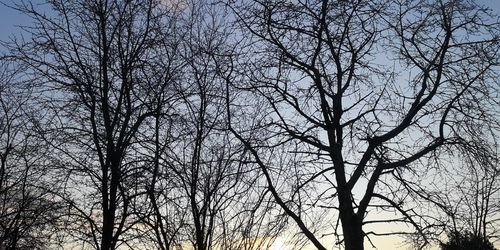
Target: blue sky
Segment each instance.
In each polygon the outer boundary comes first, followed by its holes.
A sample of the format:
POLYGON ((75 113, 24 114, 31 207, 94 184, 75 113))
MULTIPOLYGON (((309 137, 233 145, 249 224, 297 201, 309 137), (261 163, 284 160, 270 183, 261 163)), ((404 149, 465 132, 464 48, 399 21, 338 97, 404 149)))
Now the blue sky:
MULTIPOLYGON (((17 26, 24 25, 29 25, 30 19, 3 4, 11 4, 16 2, 20 2, 20 0, 0 0, 0 3, 5 3, 0 5, 0 40, 4 41, 8 39, 13 34, 19 33, 21 29, 17 26)), ((476 0, 477 2, 485 5, 491 8, 500 15, 500 0, 476 0)), ((382 248, 379 249, 385 249, 383 240, 380 240, 377 245, 382 248)), ((393 242, 385 242, 386 244, 390 244, 397 247, 399 243, 397 240, 393 242)), ((4 51, 1 47, 0 51, 4 51)))
POLYGON ((18 25, 24 25, 29 24, 30 19, 5 5, 6 4, 8 5, 15 1, 10 0, 8 1, 4 0, 0 0, 0 39, 3 40, 8 39, 9 36, 14 33, 18 33, 19 29, 18 25))
MULTIPOLYGON (((5 3, 0 5, 0 40, 8 39, 11 34, 19 32, 19 25, 24 25, 29 24, 29 18, 6 6, 4 4, 10 5, 17 2, 21 2, 21 0, 0 0, 0 3, 5 3)), ((480 3, 490 7, 495 11, 500 14, 500 0, 476 0, 480 3)), ((38 3, 39 1, 33 1, 38 3)))

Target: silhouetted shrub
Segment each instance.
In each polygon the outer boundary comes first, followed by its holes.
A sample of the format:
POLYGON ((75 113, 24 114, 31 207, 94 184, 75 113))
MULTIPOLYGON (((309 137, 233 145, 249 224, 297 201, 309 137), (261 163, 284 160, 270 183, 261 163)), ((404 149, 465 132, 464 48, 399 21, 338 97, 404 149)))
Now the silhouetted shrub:
POLYGON ((481 236, 476 235, 469 232, 462 233, 457 231, 452 231, 448 236, 448 243, 441 243, 441 250, 497 250, 493 245, 488 239, 481 236))

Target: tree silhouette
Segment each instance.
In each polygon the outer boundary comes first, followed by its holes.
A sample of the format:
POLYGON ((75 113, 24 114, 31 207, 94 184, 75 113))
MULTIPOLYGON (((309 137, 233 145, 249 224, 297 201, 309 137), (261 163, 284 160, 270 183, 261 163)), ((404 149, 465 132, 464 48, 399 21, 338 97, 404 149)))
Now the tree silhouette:
POLYGON ((44 155, 51 152, 46 144, 39 138, 34 130, 34 117, 28 105, 33 95, 32 91, 22 80, 24 67, 2 57, 0 61, 0 249, 46 249, 58 243, 55 238, 58 234, 55 226, 60 222, 59 217, 64 206, 50 190, 49 182, 45 180, 44 172, 48 166, 44 155))
MULTIPOLYGON (((325 250, 337 245, 348 250, 360 250, 371 237, 397 234, 405 236, 421 249, 440 240, 444 232, 466 229, 483 240, 495 234, 498 186, 499 79, 500 24, 498 17, 472 0, 322 0, 211 1, 119 0, 46 0, 41 7, 34 1, 16 2, 14 8, 31 17, 33 22, 23 29, 26 34, 3 44, 9 51, 3 59, 11 61, 21 84, 11 84, 6 77, 0 88, 0 241, 12 248, 37 244, 51 247, 107 250, 114 249, 259 249, 268 247, 278 238, 294 249, 309 247, 325 250)), ((451 241, 476 240, 471 235, 450 235, 451 241)))
POLYGON ((263 1, 230 3, 248 41, 247 57, 234 66, 234 70, 225 70, 226 81, 236 91, 245 91, 254 106, 227 99, 231 130, 246 146, 260 166, 276 202, 317 249, 328 249, 322 235, 331 234, 348 249, 363 249, 365 236, 390 234, 395 232, 376 232, 369 229, 372 224, 393 222, 412 225, 421 237, 421 247, 429 242, 427 230, 434 227, 423 202, 428 202, 429 194, 425 183, 433 180, 426 175, 452 164, 449 152, 490 151, 484 142, 491 140, 474 129, 487 127, 491 131, 498 131, 496 105, 499 25, 487 10, 469 1, 263 1), (329 228, 324 234, 315 231, 319 224, 310 216, 315 212, 330 214, 329 228), (400 216, 381 219, 372 215, 381 210, 396 212, 400 216), (249 125, 239 124, 244 114, 257 114, 249 125), (273 158, 276 154, 288 155, 286 163, 273 158))
MULTIPOLYGON (((142 124, 155 115, 156 94, 165 90, 169 83, 163 78, 151 83, 149 75, 156 72, 153 58, 161 52, 163 40, 160 24, 164 12, 158 8, 158 1, 151 0, 137 1, 72 1, 47 1, 49 13, 36 9, 34 5, 21 3, 16 8, 33 18, 33 24, 28 30, 32 40, 20 41, 10 46, 14 57, 28 65, 35 76, 34 83, 42 94, 37 103, 48 113, 40 128, 57 151, 60 169, 64 176, 60 176, 67 188, 65 198, 72 208, 75 215, 73 230, 76 237, 101 250, 115 249, 122 244, 129 245, 120 238, 125 234, 135 230, 130 205, 137 196, 137 182, 142 171, 137 165, 133 151, 137 150, 136 135, 142 124)), ((168 72, 163 71, 163 76, 168 76, 168 72)))
POLYGON ((480 250, 494 250, 496 249, 490 241, 482 236, 473 234, 469 232, 461 233, 457 231, 454 231, 449 234, 449 239, 448 243, 441 243, 441 250, 457 250, 461 249, 480 250))

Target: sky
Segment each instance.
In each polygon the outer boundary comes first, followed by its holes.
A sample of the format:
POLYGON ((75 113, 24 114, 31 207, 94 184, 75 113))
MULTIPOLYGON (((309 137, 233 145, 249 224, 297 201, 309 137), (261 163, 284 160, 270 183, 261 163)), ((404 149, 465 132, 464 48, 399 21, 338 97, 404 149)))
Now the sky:
MULTIPOLYGON (((16 2, 20 2, 20 0, 0 0, 0 40, 4 41, 9 39, 14 34, 18 34, 20 31, 20 26, 29 25, 30 19, 14 10, 6 6, 16 2)), ((373 240, 375 244, 380 250, 389 249, 401 249, 401 239, 395 237, 389 238, 386 237, 382 238, 374 238, 373 240)), ((495 12, 500 15, 500 0, 477 0, 478 3, 483 4, 491 8, 495 12)), ((365 245, 367 250, 372 249, 367 241, 365 245)), ((6 50, 0 47, 0 54, 6 50)), ((41 0, 37 0, 34 2, 38 2, 41 0)))
POLYGON ((13 1, 0 0, 0 40, 4 41, 10 37, 12 33, 18 33, 19 25, 24 25, 29 24, 30 19, 19 13, 15 10, 8 7, 5 5, 11 4, 13 1))
MULTIPOLYGON (((29 24, 30 19, 5 5, 12 5, 12 3, 20 2, 20 0, 0 0, 0 40, 4 40, 9 38, 10 34, 17 33, 19 29, 18 25, 24 25, 29 24)), ((477 2, 485 5, 491 8, 495 11, 500 14, 500 0, 477 0, 477 2)), ((40 2, 40 0, 37 0, 33 2, 40 2)))

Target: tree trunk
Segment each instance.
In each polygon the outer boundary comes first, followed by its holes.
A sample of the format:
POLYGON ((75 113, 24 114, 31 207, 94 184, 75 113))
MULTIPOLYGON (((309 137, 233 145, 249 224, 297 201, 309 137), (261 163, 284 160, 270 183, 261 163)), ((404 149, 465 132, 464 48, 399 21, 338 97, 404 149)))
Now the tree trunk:
POLYGON ((104 211, 103 216, 103 229, 101 243, 101 250, 111 250, 112 248, 113 228, 113 221, 112 216, 109 210, 105 209, 108 211, 104 211))
POLYGON ((344 245, 346 250, 364 250, 364 234, 362 230, 362 217, 356 214, 352 205, 350 191, 345 185, 343 188, 339 187, 339 206, 340 220, 341 220, 344 239, 344 245))
POLYGON ((110 181, 108 207, 103 208, 103 224, 101 246, 101 250, 111 250, 115 249, 115 245, 116 243, 113 238, 117 206, 117 196, 118 188, 120 180, 120 174, 119 169, 120 165, 119 163, 120 161, 118 157, 114 156, 116 159, 112 160, 111 167, 111 176, 110 181))
POLYGON ((349 217, 345 219, 341 218, 344 237, 344 244, 346 250, 364 250, 364 233, 363 235, 361 220, 355 215, 349 217))

